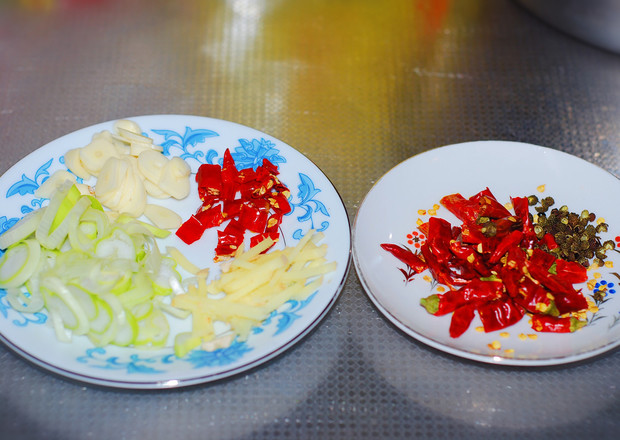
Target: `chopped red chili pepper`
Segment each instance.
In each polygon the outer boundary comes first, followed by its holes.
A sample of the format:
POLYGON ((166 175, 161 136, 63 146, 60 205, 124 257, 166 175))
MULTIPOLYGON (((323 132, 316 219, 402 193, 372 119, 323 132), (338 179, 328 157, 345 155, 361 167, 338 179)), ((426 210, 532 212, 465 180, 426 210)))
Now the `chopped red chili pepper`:
POLYGON ((195 216, 203 226, 203 231, 209 228, 218 226, 225 220, 226 216, 222 211, 222 208, 220 204, 209 207, 208 209, 202 210, 196 213, 195 216))
POLYGON ((260 208, 254 205, 247 204, 243 204, 240 209, 239 220, 244 229, 257 233, 263 233, 266 227, 268 218, 268 210, 264 208, 260 208))
POLYGON ((205 228, 201 222, 193 215, 180 226, 176 232, 176 235, 184 241, 185 243, 190 244, 200 239, 204 232, 205 228))
POLYGON ((199 167, 196 177, 197 182, 200 182, 199 189, 203 195, 201 198, 205 196, 219 196, 222 188, 222 170, 220 166, 216 164, 204 164, 199 167))
POLYGON ((276 165, 275 165, 270 161, 266 158, 263 158, 262 167, 263 170, 274 176, 275 176, 279 175, 279 171, 276 165))
POLYGON ((256 169, 250 168, 238 170, 229 149, 224 152, 222 165, 206 164, 200 166, 196 175, 199 197, 203 203, 194 216, 190 217, 177 231, 177 235, 188 244, 195 242, 203 234, 206 229, 219 226, 226 221, 231 220, 223 230, 218 232, 218 243, 215 250, 215 261, 232 256, 243 243, 246 230, 254 234, 250 239, 250 247, 270 236, 276 242, 279 237, 279 227, 285 214, 289 213, 292 209, 288 199, 291 191, 277 178, 278 168, 266 159, 256 169))
POLYGON ((272 209, 276 212, 280 212, 285 215, 291 211, 291 207, 286 196, 282 192, 278 192, 273 198, 268 199, 272 209))

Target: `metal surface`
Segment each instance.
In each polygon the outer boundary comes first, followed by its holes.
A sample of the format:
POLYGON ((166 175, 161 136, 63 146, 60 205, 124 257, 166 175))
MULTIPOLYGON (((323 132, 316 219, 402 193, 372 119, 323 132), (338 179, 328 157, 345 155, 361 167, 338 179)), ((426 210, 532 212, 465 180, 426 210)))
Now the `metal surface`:
POLYGON ((586 1, 574 0, 518 0, 521 4, 533 13, 548 23, 565 32, 592 44, 616 52, 620 52, 620 28, 618 24, 620 20, 620 2, 613 0, 590 0, 586 1))
MULTIPOLYGON (((470 140, 495 139, 529 142, 571 152, 620 176, 620 57, 579 42, 545 25, 512 1, 448 0, 333 1, 239 0, 169 2, 162 0, 21 0, 0 3, 0 174, 29 152, 66 133, 102 121, 142 114, 181 113, 221 118, 251 126, 293 145, 317 164, 338 188, 351 217, 374 182, 398 162, 429 148, 470 140)), ((0 438, 93 439, 175 438, 192 439, 352 438, 615 438, 620 427, 620 354, 616 351, 587 362, 552 368, 505 368, 478 364, 435 351, 398 332, 374 309, 352 271, 340 299, 323 323, 296 347, 263 366, 219 383, 163 392, 116 391, 74 383, 39 369, 0 346, 0 438)), ((592 182, 592 191, 605 191, 592 182)))

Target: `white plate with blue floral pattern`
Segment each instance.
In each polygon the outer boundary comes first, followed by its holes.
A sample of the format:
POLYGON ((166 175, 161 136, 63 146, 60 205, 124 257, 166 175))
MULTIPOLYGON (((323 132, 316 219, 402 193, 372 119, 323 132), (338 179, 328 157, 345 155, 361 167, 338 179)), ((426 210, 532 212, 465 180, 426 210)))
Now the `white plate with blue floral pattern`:
POLYGON ((620 198, 620 180, 604 170, 586 161, 563 152, 530 144, 501 141, 479 141, 436 148, 408 159, 387 172, 371 189, 358 210, 353 229, 353 259, 361 282, 375 306, 397 327, 417 340, 450 354, 482 362, 507 365, 532 366, 563 364, 590 358, 620 346, 620 300, 616 293, 620 277, 618 267, 620 260, 617 250, 607 252, 607 266, 588 271, 588 282, 576 286, 593 305, 587 315, 587 325, 574 333, 552 333, 534 332, 526 316, 516 324, 503 330, 484 333, 477 313, 467 332, 455 339, 448 334, 452 313, 439 317, 429 314, 420 304, 420 298, 445 291, 446 287, 436 283, 428 271, 413 275, 406 266, 380 247, 384 243, 403 245, 415 250, 425 238, 416 227, 434 214, 456 226, 461 224, 455 217, 438 203, 443 196, 456 193, 469 197, 488 187, 502 204, 510 201, 510 197, 553 196, 556 208, 566 204, 571 211, 580 213, 584 209, 594 213, 609 225, 609 232, 600 234, 602 241, 614 240, 617 247, 620 242, 620 210, 611 201, 620 198))
MULTIPOLYGON (((71 343, 57 342, 45 311, 32 314, 20 313, 10 307, 5 290, 0 290, 0 340, 19 354, 45 369, 79 381, 118 388, 153 389, 177 387, 209 382, 240 373, 268 361, 292 346, 315 327, 333 306, 343 287, 350 264, 350 229, 347 213, 338 192, 318 167, 303 155, 283 142, 257 130, 231 122, 204 117, 180 115, 150 115, 126 118, 138 123, 145 134, 164 148, 164 154, 184 158, 195 173, 201 163, 218 163, 229 148, 239 169, 262 163, 265 157, 278 166, 281 180, 290 188, 292 212, 284 217, 281 227, 281 242, 292 246, 311 228, 323 231, 328 248, 328 260, 337 262, 337 270, 328 275, 320 288, 304 301, 290 301, 275 311, 244 341, 234 341, 229 347, 210 351, 196 349, 183 358, 175 357, 172 346, 174 333, 187 330, 187 322, 171 321, 171 334, 166 346, 160 349, 142 350, 129 347, 94 347, 85 336, 74 337, 71 343)), ((0 232, 7 230, 28 212, 45 205, 48 201, 34 197, 34 191, 56 170, 65 169, 63 155, 69 149, 88 145, 94 133, 112 129, 113 120, 76 131, 51 142, 25 157, 0 177, 0 232)), ((215 229, 207 231, 200 241, 187 246, 173 234, 160 243, 160 250, 171 244, 183 251, 189 259, 203 267, 212 267, 217 234, 215 229)), ((175 210, 185 219, 199 207, 196 183, 192 178, 192 192, 185 200, 156 201, 175 210)))

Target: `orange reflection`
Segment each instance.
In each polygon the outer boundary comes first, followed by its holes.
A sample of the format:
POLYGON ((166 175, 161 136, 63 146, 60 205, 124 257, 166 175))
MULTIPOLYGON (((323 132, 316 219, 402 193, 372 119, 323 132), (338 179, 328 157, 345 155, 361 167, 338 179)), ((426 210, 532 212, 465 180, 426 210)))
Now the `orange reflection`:
POLYGON ((439 31, 443 27, 446 16, 449 10, 451 1, 449 0, 416 0, 416 7, 422 18, 422 25, 417 29, 422 29, 423 33, 427 35, 432 35, 439 31))

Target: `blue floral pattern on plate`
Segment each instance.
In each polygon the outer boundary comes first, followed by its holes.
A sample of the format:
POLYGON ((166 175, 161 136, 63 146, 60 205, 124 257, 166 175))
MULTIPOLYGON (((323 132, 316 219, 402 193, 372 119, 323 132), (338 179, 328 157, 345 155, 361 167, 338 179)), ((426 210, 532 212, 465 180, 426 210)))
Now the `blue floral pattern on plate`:
MULTIPOLYGON (((55 353, 40 354, 30 349, 28 342, 20 339, 20 329, 29 328, 28 332, 49 338, 54 332, 44 325, 48 317, 45 311, 33 314, 20 313, 10 307, 4 290, 0 290, 0 338, 9 341, 29 358, 44 367, 76 379, 99 384, 129 388, 159 388, 171 378, 182 385, 214 380, 257 365, 274 356, 315 325, 331 306, 342 288, 342 281, 348 269, 350 242, 336 243, 333 238, 341 239, 350 233, 346 212, 336 191, 314 165, 290 147, 253 129, 224 121, 205 118, 177 116, 132 117, 163 149, 164 154, 180 156, 195 166, 204 163, 221 163, 224 151, 229 148, 239 169, 259 166, 265 157, 280 169, 283 183, 298 190, 289 200, 293 209, 283 223, 283 238, 299 239, 311 228, 325 231, 327 243, 339 249, 336 256, 340 269, 333 282, 327 283, 304 301, 290 301, 271 314, 260 326, 255 328, 247 341, 234 341, 229 347, 210 351, 195 349, 182 359, 175 357, 171 346, 153 351, 114 347, 94 347, 83 337, 73 345, 52 341, 57 351, 67 353, 61 358, 55 353), (337 226, 332 239, 330 229, 334 221, 337 226)), ((39 162, 29 162, 28 169, 35 169, 33 174, 17 170, 0 178, 0 190, 11 206, 0 211, 0 233, 9 229, 25 214, 44 205, 47 200, 34 197, 35 190, 57 169, 66 169, 62 155, 70 143, 61 142, 62 138, 40 149, 50 151, 33 153, 39 162)), ((196 200, 178 208, 188 216, 200 201, 196 200)), ((85 129, 92 136, 102 125, 85 129)))

